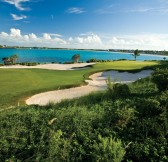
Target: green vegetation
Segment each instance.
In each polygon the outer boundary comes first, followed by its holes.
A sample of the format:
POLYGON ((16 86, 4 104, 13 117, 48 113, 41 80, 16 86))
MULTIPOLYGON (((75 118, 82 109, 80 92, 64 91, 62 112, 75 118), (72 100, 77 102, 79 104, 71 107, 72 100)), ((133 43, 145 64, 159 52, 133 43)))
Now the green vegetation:
POLYGON ((15 65, 18 58, 19 58, 17 54, 15 54, 9 57, 6 57, 2 58, 2 60, 4 63, 4 65, 12 65, 10 64, 15 65))
POLYGON ((124 59, 112 60, 101 60, 94 58, 90 58, 92 59, 87 60, 87 63, 98 62, 108 62, 121 61, 126 61, 128 59, 124 59))
POLYGON ((109 70, 113 69, 118 70, 139 70, 146 67, 150 67, 154 66, 158 64, 157 62, 149 62, 121 61, 113 61, 115 62, 98 63, 92 67, 93 68, 83 70, 67 71, 44 70, 38 69, 0 69, 0 107, 7 107, 20 104, 23 104, 25 99, 28 97, 40 92, 44 92, 49 90, 53 90, 66 88, 69 87, 78 86, 82 84, 84 84, 84 80, 89 77, 89 75, 93 74, 93 73, 105 70, 109 70))
POLYGON ((141 55, 140 54, 140 53, 138 49, 137 48, 134 52, 133 56, 134 56, 135 61, 136 61, 136 57, 141 55))
POLYGON ((87 63, 98 62, 112 62, 114 60, 101 60, 94 58, 92 58, 88 60, 87 59, 87 63))
POLYGON ((80 54, 76 54, 72 56, 72 61, 73 59, 74 63, 77 63, 78 62, 80 58, 80 54))
POLYGON ((152 80, 157 86, 160 91, 164 91, 164 90, 168 89, 168 69, 167 68, 165 69, 156 69, 156 70, 153 75, 152 78, 152 80))
MULTIPOLYGON (((140 53, 147 54, 161 55, 163 55, 168 56, 168 51, 164 50, 163 51, 149 50, 139 50, 140 53)), ((122 50, 109 49, 110 52, 119 52, 130 53, 134 53, 134 50, 124 50, 120 49, 122 50)))
POLYGON ((59 71, 50 70, 30 69, 1 69, 0 72, 0 84, 1 82, 0 89, 1 89, 0 94, 0 106, 4 106, 17 105, 19 101, 21 105, 27 97, 37 93, 55 89, 65 88, 70 87, 74 85, 78 86, 83 83, 83 79, 80 71, 73 72, 69 71, 63 71, 65 72, 59 71))
POLYGON ((15 55, 10 56, 11 61, 13 65, 15 65, 17 60, 18 60, 19 56, 17 54, 13 54, 15 55))
POLYGON ((23 62, 18 64, 21 64, 19 65, 30 66, 35 66, 41 64, 37 62, 23 62))
MULTIPOLYGON (((2 162, 9 161, 25 161, 30 162, 34 161, 41 162, 45 161, 49 162, 58 161, 69 162, 67 161, 88 162, 119 162, 123 161, 136 162, 164 162, 168 161, 168 107, 168 90, 159 91, 156 84, 152 82, 151 77, 145 79, 141 79, 130 85, 109 85, 108 91, 96 93, 78 99, 68 100, 55 105, 39 106, 21 106, 16 109, 12 109, 0 112, 0 158, 2 162), (131 93, 125 94, 126 89, 131 93)), ((96 70, 103 66, 102 64, 98 64, 91 70, 96 70)), ((163 70, 167 73, 167 68, 163 70)))

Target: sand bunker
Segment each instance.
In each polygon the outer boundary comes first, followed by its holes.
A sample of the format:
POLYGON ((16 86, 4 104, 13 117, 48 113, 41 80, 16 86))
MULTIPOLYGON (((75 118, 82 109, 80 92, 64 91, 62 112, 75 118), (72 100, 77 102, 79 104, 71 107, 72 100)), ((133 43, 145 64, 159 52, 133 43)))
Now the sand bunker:
POLYGON ((133 73, 123 72, 113 71, 103 72, 97 73, 90 76, 91 77, 89 78, 93 80, 86 80, 86 81, 88 84, 89 85, 78 87, 61 90, 50 91, 48 92, 38 94, 31 97, 27 100, 26 99, 26 104, 30 105, 35 104, 42 105, 46 105, 49 103, 57 103, 64 99, 68 99, 77 98, 88 94, 92 92, 101 90, 105 90, 107 86, 106 85, 106 81, 108 76, 109 76, 114 80, 117 82, 126 83, 130 83, 135 81, 140 78, 144 78, 151 75, 152 71, 153 70, 144 70, 142 71, 137 73, 131 74, 133 73))
POLYGON ((42 64, 34 66, 30 66, 16 65, 12 65, 4 66, 0 67, 0 68, 7 69, 13 68, 20 69, 42 69, 57 70, 76 70, 80 69, 84 68, 83 69, 87 67, 88 66, 95 64, 96 63, 78 63, 74 64, 42 64))

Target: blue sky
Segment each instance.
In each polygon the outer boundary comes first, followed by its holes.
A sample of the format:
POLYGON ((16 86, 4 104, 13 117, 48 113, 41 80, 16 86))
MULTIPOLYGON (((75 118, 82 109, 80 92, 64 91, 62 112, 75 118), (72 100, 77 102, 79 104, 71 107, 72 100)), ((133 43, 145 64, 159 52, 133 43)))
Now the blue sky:
POLYGON ((30 46, 66 47, 69 48, 105 48, 144 49, 168 50, 168 0, 0 0, 0 44, 30 46))

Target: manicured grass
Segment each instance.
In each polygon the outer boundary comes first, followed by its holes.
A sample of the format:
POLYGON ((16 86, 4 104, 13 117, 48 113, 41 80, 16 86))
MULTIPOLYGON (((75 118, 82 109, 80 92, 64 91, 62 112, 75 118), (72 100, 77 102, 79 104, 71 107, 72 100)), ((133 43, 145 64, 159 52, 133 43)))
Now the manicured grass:
POLYGON ((88 71, 87 70, 87 74, 86 72, 85 75, 86 79, 90 74, 101 71, 108 70, 118 70, 125 71, 123 70, 129 71, 140 70, 144 68, 149 68, 153 67, 160 64, 158 63, 160 62, 146 61, 143 62, 139 61, 115 61, 111 62, 108 62, 98 63, 92 66, 94 67, 88 71))
POLYGON ((84 83, 85 77, 86 79, 89 75, 98 71, 111 70, 109 69, 126 70, 137 70, 141 69, 145 67, 149 67, 159 64, 156 62, 145 62, 125 61, 113 61, 115 62, 99 63, 98 63, 92 67, 93 68, 83 70, 67 71, 48 70, 36 69, 0 69, 0 108, 5 107, 14 106, 18 104, 24 104, 24 100, 29 97, 37 93, 42 92, 70 87, 74 86, 78 86, 84 83))
POLYGON ((0 72, 0 101, 0 106, 7 105, 13 105, 18 103, 19 102, 23 103, 23 101, 26 97, 30 96, 39 92, 43 92, 49 90, 57 89, 67 87, 69 87, 73 85, 78 85, 82 84, 83 78, 80 71, 57 71, 51 70, 31 69, 1 69, 0 72))

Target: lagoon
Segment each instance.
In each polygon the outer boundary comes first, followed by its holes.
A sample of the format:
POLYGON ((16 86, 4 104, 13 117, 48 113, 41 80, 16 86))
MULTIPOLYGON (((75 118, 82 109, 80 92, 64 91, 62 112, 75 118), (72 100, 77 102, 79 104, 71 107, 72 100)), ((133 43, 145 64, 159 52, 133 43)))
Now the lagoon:
MULTIPOLYGON (((0 49, 0 63, 2 63, 2 58, 4 57, 8 57, 14 54, 18 54, 19 58, 18 62, 31 62, 48 63, 55 62, 60 63, 73 61, 71 59, 74 54, 80 54, 81 57, 80 60, 81 61, 85 62, 90 59, 93 58, 104 60, 117 60, 121 59, 134 60, 134 58, 131 53, 111 52, 105 51, 101 51, 81 50, 65 50, 41 49, 0 49)), ((167 61, 168 57, 168 56, 156 55, 152 55, 142 54, 136 58, 140 61, 149 60, 163 60, 164 56, 165 57, 167 61)))

